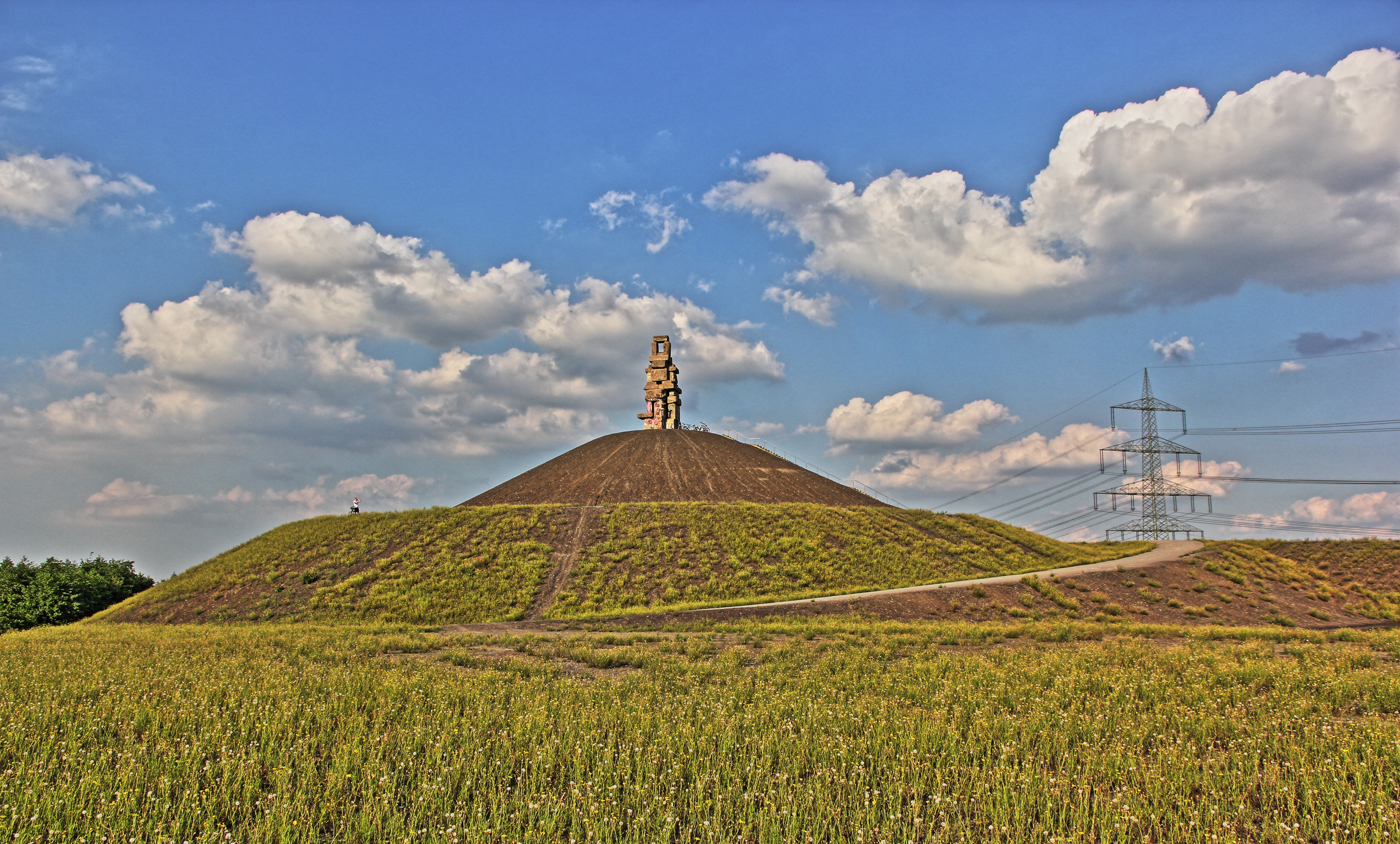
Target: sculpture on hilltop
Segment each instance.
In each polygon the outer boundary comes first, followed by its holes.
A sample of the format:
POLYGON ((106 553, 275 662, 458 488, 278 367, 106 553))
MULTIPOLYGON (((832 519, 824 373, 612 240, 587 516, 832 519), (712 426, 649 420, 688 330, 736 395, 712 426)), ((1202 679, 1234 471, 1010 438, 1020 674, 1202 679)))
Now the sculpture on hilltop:
POLYGON ((646 375, 647 379, 644 391, 647 411, 637 414, 646 429, 680 429, 681 390, 678 385, 678 369, 672 360, 670 335, 657 335, 652 338, 651 349, 646 375))

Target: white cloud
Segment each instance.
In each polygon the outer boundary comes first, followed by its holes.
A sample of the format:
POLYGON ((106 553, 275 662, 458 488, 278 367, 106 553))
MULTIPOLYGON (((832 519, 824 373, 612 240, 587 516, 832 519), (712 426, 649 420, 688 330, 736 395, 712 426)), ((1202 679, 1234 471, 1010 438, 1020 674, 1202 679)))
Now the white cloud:
MULTIPOLYGON (((1163 473, 1166 480, 1186 486, 1200 493, 1215 496, 1225 496, 1234 488, 1235 483, 1228 480, 1208 480, 1196 475, 1195 460, 1182 457, 1181 476, 1175 474, 1174 464, 1164 464, 1163 473)), ((1202 461, 1200 468, 1203 475, 1220 478, 1243 477, 1249 475, 1249 470, 1237 461, 1202 461)))
POLYGON ((725 381, 751 377, 769 380, 782 380, 784 367, 762 341, 751 344, 742 339, 741 333, 757 327, 751 324, 723 325, 710 310, 658 292, 634 297, 622 291, 622 285, 589 278, 578 283, 579 300, 555 300, 524 328, 525 335, 539 347, 565 355, 585 371, 598 367, 616 368, 635 360, 635 350, 622 339, 670 332, 683 383, 725 381))
POLYGON ((23 112, 34 110, 40 96, 47 90, 55 87, 58 82, 57 69, 53 62, 37 56, 18 56, 4 63, 7 80, 0 88, 0 108, 23 112))
POLYGON ((101 382, 105 377, 103 373, 84 368, 82 362, 83 355, 91 351, 96 345, 95 337, 85 339, 80 349, 70 349, 39 360, 38 363, 46 378, 53 383, 68 386, 73 386, 101 382))
POLYGON ((174 217, 168 210, 162 211, 149 211, 142 204, 123 205, 119 203, 107 203, 101 206, 103 215, 111 219, 123 220, 136 227, 151 229, 158 229, 174 221, 174 217))
POLYGON ((786 428, 785 424, 781 423, 762 421, 756 423, 748 420, 742 420, 729 416, 724 416, 719 424, 725 428, 731 428, 752 436, 763 438, 773 436, 785 432, 786 428))
POLYGON ((781 304, 784 313, 794 312, 819 325, 830 327, 834 325, 834 309, 845 301, 829 293, 814 297, 810 297, 797 290, 773 286, 765 290, 762 299, 781 304))
POLYGON ((873 181, 864 191, 831 181, 822 165, 776 153, 748 162, 749 180, 720 183, 704 197, 709 206, 762 215, 774 230, 795 234, 813 247, 805 266, 816 273, 861 281, 893 301, 912 299, 951 313, 971 308, 988 320, 1071 321, 1089 314, 1194 302, 1235 292, 1247 280, 1297 292, 1392 279, 1400 273, 1400 103, 1400 58, 1387 49, 1351 53, 1323 76, 1284 72, 1241 94, 1230 91, 1211 109, 1197 90, 1183 88, 1106 113, 1082 112, 1069 120, 1015 220, 1010 200, 968 188, 961 173, 947 171, 916 177, 897 171, 873 181))
POLYGON ((628 205, 634 204, 636 200, 636 194, 631 192, 622 192, 611 190, 598 199, 590 203, 589 207, 590 213, 600 218, 608 230, 613 230, 622 223, 621 209, 628 205))
POLYGON ((210 228, 216 248, 248 260, 253 284, 247 289, 212 281, 186 300, 126 306, 117 347, 134 368, 112 376, 81 369, 77 351, 61 353, 41 362, 51 385, 66 387, 69 394, 23 415, 29 441, 55 448, 128 449, 143 443, 152 448, 245 449, 250 439, 361 451, 387 448, 410 453, 477 455, 556 444, 604 429, 607 413, 640 400, 642 381, 636 362, 653 333, 670 333, 686 384, 783 378, 783 365, 765 345, 745 338, 755 325, 722 323, 712 311, 664 294, 627 295, 619 285, 587 278, 572 289, 557 287, 519 260, 464 277, 439 252, 425 252, 416 239, 382 235, 366 224, 355 225, 342 218, 288 212, 250 220, 239 233, 210 228), (366 351, 361 343, 370 338, 439 350, 436 364, 415 370, 366 351), (494 339, 507 345, 487 353, 471 352, 469 344, 494 339), (509 345, 516 338, 534 348, 509 345))
POLYGON ((332 489, 325 486, 330 477, 324 476, 315 483, 298 489, 276 490, 270 488, 261 493, 254 493, 238 485, 212 495, 162 493, 159 486, 117 478, 87 498, 84 516, 89 520, 154 520, 178 514, 186 514, 206 517, 223 516, 251 510, 278 514, 284 517, 302 517, 318 513, 345 512, 353 498, 360 496, 364 510, 400 507, 416 502, 418 497, 414 490, 433 485, 433 479, 411 477, 401 474, 382 477, 371 473, 341 480, 332 489))
POLYGON ((166 516, 189 509, 199 501, 198 496, 161 494, 157 486, 116 478, 101 490, 87 497, 88 515, 101 518, 116 519, 166 516))
POLYGON ((677 215, 674 204, 668 205, 662 204, 658 197, 653 196, 645 199, 641 205, 641 209, 648 219, 648 227, 656 233, 656 240, 646 244, 647 251, 655 254, 669 244, 672 238, 691 228, 689 221, 677 215))
POLYGON ((1039 433, 1033 433, 1017 441, 1000 445, 986 451, 961 454, 943 454, 931 451, 903 450, 888 454, 869 470, 852 474, 855 479, 878 489, 955 490, 975 488, 1025 470, 1045 464, 1045 471, 1082 470, 1099 465, 1098 449, 1127 438, 1127 434, 1085 423, 1066 425, 1058 436, 1050 439, 1039 433))
POLYGON ((833 409, 824 427, 831 442, 839 451, 852 445, 912 448, 960 444, 976 438, 984 429, 1017 420, 1004 405, 985 399, 973 401, 950 413, 944 413, 942 401, 908 391, 901 391, 871 404, 859 397, 833 409))
POLYGON ((1343 500, 1315 497, 1293 503, 1285 512, 1283 518, 1311 522, 1381 527, 1393 529, 1400 527, 1400 493, 1372 492, 1353 495, 1343 500))
POLYGON ((1279 373, 1284 374, 1297 372, 1305 370, 1306 366, 1296 361, 1289 360, 1281 363, 1277 371, 1279 373))
POLYGON ((589 204, 590 213, 600 218, 605 228, 610 231, 627 222, 626 207, 635 206, 644 217, 644 226, 655 234, 655 240, 646 244, 647 251, 654 254, 665 248, 674 237, 691 228, 690 222, 677 214, 675 204, 665 204, 662 199, 665 191, 660 194, 639 195, 633 192, 610 191, 589 204))
POLYGON ((1194 360, 1196 349, 1189 336, 1183 336, 1175 340, 1167 342, 1151 341, 1151 346, 1154 352, 1159 355, 1164 363, 1189 363, 1194 360))
POLYGON ((568 293, 548 290, 546 280, 525 262, 515 261, 463 278, 440 251, 423 253, 419 239, 378 234, 367 222, 356 225, 343 218, 290 211, 250 220, 239 233, 208 226, 216 249, 246 258, 261 293, 255 304, 261 318, 274 327, 306 333, 355 334, 409 340, 437 347, 485 339, 515 327, 554 298, 568 293))
MULTIPOLYGON (((25 226, 69 222, 84 205, 104 197, 132 197, 153 192, 155 188, 129 173, 110 180, 94 172, 92 163, 62 155, 47 159, 37 154, 13 155, 0 162, 0 217, 25 226)), ((128 212, 118 203, 106 205, 108 209, 116 207, 116 216, 133 215, 140 224, 148 225, 150 220, 163 219, 138 205, 128 212)))

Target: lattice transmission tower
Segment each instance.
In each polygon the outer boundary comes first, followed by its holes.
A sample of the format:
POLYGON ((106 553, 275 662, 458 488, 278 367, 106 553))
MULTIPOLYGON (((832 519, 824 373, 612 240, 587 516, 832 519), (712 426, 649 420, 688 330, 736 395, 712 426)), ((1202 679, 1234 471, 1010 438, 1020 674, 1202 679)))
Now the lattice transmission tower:
POLYGON ((1192 513, 1196 512, 1196 498, 1205 498, 1209 513, 1212 507, 1210 496, 1165 479, 1162 472, 1162 454, 1175 455, 1177 477, 1181 475, 1181 455, 1195 455, 1199 477, 1202 473, 1200 452, 1159 436, 1156 416, 1158 412, 1181 413, 1182 434, 1187 433, 1185 410, 1153 397, 1147 370, 1144 370, 1142 399, 1111 406, 1110 411, 1111 428, 1116 429, 1115 410, 1141 410, 1141 438, 1101 449, 1101 473, 1105 470, 1105 452, 1120 452, 1124 475, 1127 474, 1128 454, 1140 454, 1140 479, 1094 494, 1094 510, 1099 509, 1099 496, 1107 496, 1113 510, 1118 510, 1120 498, 1127 498, 1129 509, 1135 511, 1141 501, 1141 517, 1106 531, 1106 539, 1112 540, 1115 532, 1121 541, 1130 535, 1139 540, 1175 539, 1183 533, 1188 540, 1194 537, 1205 538, 1202 530, 1167 514, 1167 500, 1171 500, 1172 511, 1177 513, 1180 499, 1187 499, 1192 513))

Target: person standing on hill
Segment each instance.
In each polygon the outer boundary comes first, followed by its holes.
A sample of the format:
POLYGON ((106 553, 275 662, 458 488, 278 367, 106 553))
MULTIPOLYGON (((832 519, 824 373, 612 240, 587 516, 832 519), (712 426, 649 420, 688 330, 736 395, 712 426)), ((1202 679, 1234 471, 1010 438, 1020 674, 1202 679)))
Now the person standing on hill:
POLYGON ((350 510, 350 514, 358 514, 360 511, 360 500, 357 496, 353 500, 350 510))

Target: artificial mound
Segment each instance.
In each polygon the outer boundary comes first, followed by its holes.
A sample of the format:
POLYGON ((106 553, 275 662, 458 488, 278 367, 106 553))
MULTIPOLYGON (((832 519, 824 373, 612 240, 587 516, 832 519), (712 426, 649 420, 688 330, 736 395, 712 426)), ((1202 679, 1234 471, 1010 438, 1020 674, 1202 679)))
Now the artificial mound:
POLYGON ((645 430, 616 433, 595 439, 464 502, 463 506, 569 504, 592 505, 627 503, 688 502, 811 503, 831 506, 886 507, 885 503, 849 487, 802 468, 759 447, 711 433, 677 430, 645 430))
POLYGON ((984 518, 881 507, 834 507, 811 504, 723 504, 669 503, 587 507, 554 505, 445 508, 313 518, 281 526, 170 579, 94 617, 113 622, 186 623, 212 621, 378 621, 429 624, 457 624, 539 617, 562 618, 811 597, 1031 571, 1125 556, 1149 548, 1151 543, 1067 544, 984 518))

